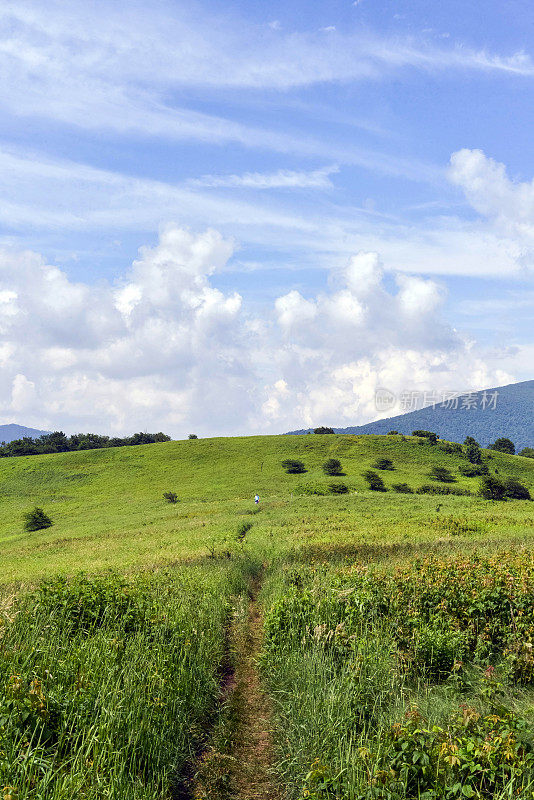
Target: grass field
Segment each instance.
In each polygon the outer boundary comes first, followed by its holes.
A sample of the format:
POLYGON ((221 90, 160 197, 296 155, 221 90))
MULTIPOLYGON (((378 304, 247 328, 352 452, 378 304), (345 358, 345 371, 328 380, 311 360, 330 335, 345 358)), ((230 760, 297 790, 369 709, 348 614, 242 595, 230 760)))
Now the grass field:
MULTIPOLYGON (((534 566, 531 555, 534 536, 534 505, 528 501, 489 502, 476 495, 480 479, 459 474, 466 459, 413 437, 384 436, 312 435, 201 440, 0 460, 2 579, 0 657, 0 775, 6 800, 102 800, 158 800, 273 798, 335 800, 534 797, 534 566), (390 489, 396 483, 441 485, 428 476, 434 466, 448 467, 454 477, 453 488, 472 491, 471 495, 398 494, 390 489), (369 491, 362 475, 379 458, 390 458, 395 469, 379 471, 389 491, 369 491), (25 533, 21 515, 38 505, 54 520, 51 528, 25 533), (341 460, 344 475, 329 479, 321 465, 331 457, 341 460), (287 457, 304 461, 305 474, 287 475, 280 464, 287 457), (347 494, 322 494, 332 481, 345 483, 347 494), (165 490, 179 495, 176 505, 163 500, 165 490), (239 538, 238 531, 244 522, 252 526, 239 538)), ((534 494, 534 460, 484 450, 485 463, 499 478, 517 478, 534 494)))
MULTIPOLYGON (((414 488, 430 481, 428 471, 437 464, 448 467, 457 479, 455 486, 476 491, 480 479, 460 476, 457 467, 465 461, 412 438, 338 435, 197 440, 41 456, 0 459, 0 542, 2 549, 2 582, 31 581, 53 573, 113 567, 129 570, 202 555, 231 546, 243 514, 253 509, 252 499, 256 491, 261 496, 260 511, 247 538, 249 547, 268 552, 315 546, 346 548, 387 544, 391 548, 427 543, 448 546, 451 540, 443 520, 449 515, 479 520, 481 533, 468 535, 469 542, 492 543, 509 539, 530 541, 534 512, 526 502, 492 504, 477 498, 400 495, 367 491, 362 474, 379 457, 390 457, 396 470, 381 472, 387 484, 406 482, 414 488), (349 495, 320 497, 298 495, 303 486, 326 486, 330 481, 320 467, 330 456, 340 459, 346 476, 339 478, 352 490, 349 495), (55 522, 51 528, 37 533, 25 534, 21 515, 34 505, 42 506, 55 522), (301 458, 308 471, 303 475, 287 475, 280 465, 285 458, 301 458), (167 504, 161 495, 168 490, 178 493, 179 503, 167 504)), ((491 470, 521 480, 534 492, 534 460, 492 452, 491 470)))

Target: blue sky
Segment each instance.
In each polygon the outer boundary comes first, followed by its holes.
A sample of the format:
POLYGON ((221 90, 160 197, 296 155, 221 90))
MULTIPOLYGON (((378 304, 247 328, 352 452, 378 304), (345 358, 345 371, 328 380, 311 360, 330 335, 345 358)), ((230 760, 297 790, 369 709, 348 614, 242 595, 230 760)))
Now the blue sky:
POLYGON ((5 306, 0 329, 0 421, 115 431, 166 426, 173 435, 184 435, 192 424, 202 433, 271 432, 317 423, 348 424, 372 419, 375 388, 461 390, 532 378, 534 201, 532 5, 526 2, 489 3, 380 1, 184 3, 170 2, 8 2, 0 10, 0 300, 5 306), (87 318, 98 305, 101 319, 87 318))

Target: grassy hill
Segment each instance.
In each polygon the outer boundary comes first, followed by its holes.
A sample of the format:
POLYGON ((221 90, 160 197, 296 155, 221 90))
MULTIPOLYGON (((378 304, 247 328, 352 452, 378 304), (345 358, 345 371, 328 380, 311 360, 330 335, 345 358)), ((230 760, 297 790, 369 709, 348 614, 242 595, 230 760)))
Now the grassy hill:
MULTIPOLYGON (((448 407, 439 401, 435 407, 431 406, 385 419, 377 420, 366 425, 335 429, 337 433, 364 434, 386 434, 393 429, 405 434, 422 429, 434 431, 443 439, 462 443, 468 435, 474 437, 483 446, 488 446, 500 437, 508 437, 516 444, 516 450, 534 446, 534 423, 533 419, 534 399, 534 380, 518 383, 486 390, 487 396, 498 393, 495 409, 482 399, 485 392, 475 392, 470 395, 470 402, 464 405, 463 399, 465 395, 459 398, 457 407, 448 407)), ((306 429, 292 433, 307 433, 306 429)))
MULTIPOLYGON (((311 435, 206 439, 0 460, 0 544, 2 548, 3 582, 33 580, 51 573, 116 567, 124 571, 234 548, 237 527, 244 519, 254 522, 246 543, 258 551, 276 553, 300 548, 331 547, 342 549, 383 545, 388 549, 425 542, 450 541, 443 519, 447 514, 478 519, 482 532, 469 539, 495 543, 511 537, 530 537, 534 512, 528 502, 490 503, 476 497, 435 497, 368 492, 362 474, 379 457, 391 458, 396 470, 380 472, 387 485, 406 482, 414 488, 430 481, 428 473, 433 465, 445 465, 456 476, 455 486, 476 491, 480 479, 460 476, 458 466, 466 461, 413 438, 340 435, 311 435), (28 534, 23 530, 22 513, 37 505, 43 507, 55 524, 49 529, 28 534), (303 488, 321 489, 334 480, 345 482, 351 493, 339 496, 302 496, 303 488), (329 480, 320 467, 330 456, 341 460, 345 476, 329 480), (285 458, 302 459, 308 471, 303 475, 287 475, 280 465, 285 458), (167 504, 161 495, 168 490, 178 493, 179 503, 167 504), (253 493, 261 495, 259 511, 254 515, 253 493)), ((534 493, 534 460, 491 452, 490 468, 502 477, 517 477, 534 493)))
MULTIPOLYGON (((232 800, 255 797, 415 800, 419 797, 532 800, 534 773, 534 628, 534 504, 529 501, 489 502, 473 494, 437 496, 393 493, 392 483, 428 484, 433 466, 448 467, 458 489, 476 492, 479 479, 462 477, 458 469, 466 460, 412 436, 313 435, 197 440, 0 459, 0 538, 3 586, 0 595, 0 715, 2 719, 1 783, 4 800, 69 800, 203 798, 232 800), (379 458, 389 458, 396 468, 381 472, 389 492, 369 492, 361 474, 379 458), (22 513, 38 505, 52 517, 53 527, 28 533, 23 530, 22 513), (321 465, 331 457, 341 460, 345 475, 326 478, 321 465), (287 458, 303 460, 307 473, 288 476, 280 464, 287 458), (344 482, 351 491, 341 495, 322 494, 331 481, 344 482), (161 495, 175 491, 180 502, 169 505, 161 495)), ((485 451, 484 460, 492 474, 520 479, 534 495, 534 460, 485 451)))

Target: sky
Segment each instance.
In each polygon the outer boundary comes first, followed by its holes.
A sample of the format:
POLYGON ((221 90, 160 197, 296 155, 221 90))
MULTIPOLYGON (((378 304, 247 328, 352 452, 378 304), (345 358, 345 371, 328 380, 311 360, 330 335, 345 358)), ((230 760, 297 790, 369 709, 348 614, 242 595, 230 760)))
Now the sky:
POLYGON ((534 10, 529 0, 489 0, 482 6, 473 0, 247 0, 194 2, 5 0, 0 7, 0 420, 41 428, 118 434, 162 430, 174 437, 274 433, 321 425, 354 426, 387 414, 375 399, 385 388, 395 400, 387 415, 401 412, 406 393, 434 397, 532 379, 534 288, 534 10))

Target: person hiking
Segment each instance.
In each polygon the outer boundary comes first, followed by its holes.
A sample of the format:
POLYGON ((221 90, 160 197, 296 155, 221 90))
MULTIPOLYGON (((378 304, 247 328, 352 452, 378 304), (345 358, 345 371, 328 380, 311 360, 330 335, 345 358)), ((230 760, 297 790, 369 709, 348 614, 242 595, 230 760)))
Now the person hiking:
POLYGON ((260 499, 258 494, 256 493, 254 497, 254 501, 257 506, 259 503, 259 499, 260 499))

